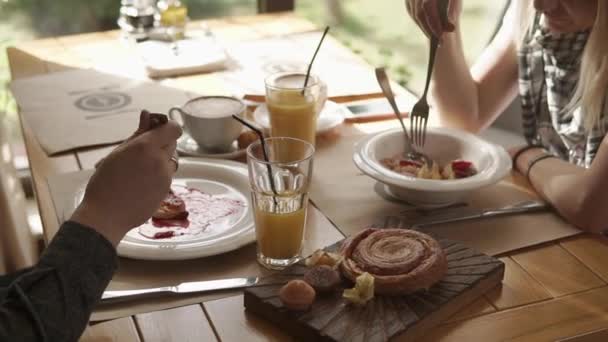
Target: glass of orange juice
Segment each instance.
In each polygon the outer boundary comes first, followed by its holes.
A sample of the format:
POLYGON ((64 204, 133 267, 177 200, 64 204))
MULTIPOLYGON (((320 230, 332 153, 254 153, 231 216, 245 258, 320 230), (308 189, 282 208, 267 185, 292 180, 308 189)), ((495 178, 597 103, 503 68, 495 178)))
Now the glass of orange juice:
POLYGON ((315 145, 317 118, 327 98, 327 88, 316 75, 310 75, 305 87, 306 72, 280 72, 268 76, 265 81, 266 89, 266 103, 268 107, 270 123, 271 137, 290 137, 300 139, 315 145))
POLYGON ((305 227, 308 201, 308 190, 312 175, 314 146, 310 143, 300 139, 285 137, 273 137, 264 139, 265 145, 259 140, 247 147, 247 159, 254 211, 255 225, 257 244, 257 259, 260 264, 269 269, 282 269, 300 260, 305 227), (267 160, 264 155, 264 145, 266 150, 267 160))

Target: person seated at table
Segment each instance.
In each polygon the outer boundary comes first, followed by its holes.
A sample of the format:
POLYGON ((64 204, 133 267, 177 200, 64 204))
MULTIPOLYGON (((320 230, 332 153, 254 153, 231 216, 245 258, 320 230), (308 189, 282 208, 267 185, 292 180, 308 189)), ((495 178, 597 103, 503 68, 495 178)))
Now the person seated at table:
POLYGON ((475 132, 487 128, 520 93, 524 133, 528 145, 512 151, 515 169, 527 176, 534 189, 568 221, 583 230, 598 232, 608 228, 608 212, 603 206, 608 200, 608 141, 606 137, 608 105, 606 98, 608 93, 608 2, 595 0, 514 0, 498 33, 470 70, 466 63, 461 38, 459 19, 462 9, 463 0, 449 0, 448 22, 442 25, 439 14, 437 0, 405 0, 408 13, 428 36, 435 35, 441 42, 437 52, 432 83, 431 102, 442 124, 475 132))
POLYGON ((149 125, 149 115, 142 114, 138 133, 121 145, 105 158, 89 181, 82 201, 70 219, 63 224, 34 267, 12 274, 0 277, 0 341, 77 341, 87 325, 92 311, 112 277, 117 265, 116 246, 128 230, 145 222, 154 212, 169 191, 172 177, 177 165, 171 160, 181 129, 173 122, 143 133, 149 125))

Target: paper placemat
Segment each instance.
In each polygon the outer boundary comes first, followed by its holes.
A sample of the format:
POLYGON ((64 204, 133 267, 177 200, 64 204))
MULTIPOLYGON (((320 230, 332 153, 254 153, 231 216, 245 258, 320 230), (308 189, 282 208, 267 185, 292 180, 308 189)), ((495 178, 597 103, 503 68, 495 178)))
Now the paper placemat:
MULTIPOLYGON (((275 72, 300 71, 306 71, 310 59, 323 32, 315 31, 314 32, 296 33, 275 37, 239 42, 227 45, 227 50, 232 62, 227 64, 227 70, 213 74, 232 88, 232 93, 253 94, 261 95, 266 93, 264 79, 275 72)), ((372 67, 361 58, 328 34, 323 42, 323 46, 315 60, 312 72, 320 77, 328 85, 328 96, 356 95, 380 92, 372 67)), ((402 94, 403 88, 394 86, 394 91, 402 94)))
POLYGON ((88 69, 76 69, 16 80, 11 83, 10 88, 17 101, 23 118, 28 121, 42 147, 47 154, 51 155, 79 148, 120 142, 129 136, 138 123, 140 111, 146 109, 155 112, 166 113, 172 106, 184 104, 188 99, 186 92, 147 81, 124 78, 88 69))
MULTIPOLYGON (((107 288, 113 290, 130 290, 175 285, 182 282, 209 280, 233 277, 260 276, 267 275, 269 272, 257 264, 255 244, 250 244, 240 249, 220 255, 204 258, 179 261, 154 261, 120 258, 118 270, 107 288)), ((120 303, 98 305, 91 316, 91 321, 100 321, 129 316, 136 314, 178 307, 238 294, 243 290, 228 290, 206 294, 199 294, 158 297, 120 303)), ((48 178, 48 184, 58 219, 61 222, 71 217, 75 194, 84 188, 93 171, 89 170, 63 174, 48 178)), ((321 231, 311 227, 331 227, 330 223, 311 206, 308 211, 306 235, 303 250, 303 256, 317 250, 344 238, 336 229, 331 231, 327 229, 321 231)), ((52 235, 57 232, 46 232, 52 235)))
MULTIPOLYGON (((364 135, 343 135, 339 137, 332 137, 317 142, 313 180, 310 194, 313 202, 345 235, 351 235, 382 220, 390 220, 400 225, 407 213, 403 213, 407 206, 384 195, 381 186, 373 179, 367 176, 357 169, 352 160, 355 145, 364 135)), ((582 233, 553 213, 545 212, 501 217, 438 225, 422 229, 443 238, 461 242, 485 254, 494 255, 582 233)), ((501 182, 475 192, 469 200, 467 208, 494 208, 538 198, 524 187, 516 185, 508 178, 501 182)))

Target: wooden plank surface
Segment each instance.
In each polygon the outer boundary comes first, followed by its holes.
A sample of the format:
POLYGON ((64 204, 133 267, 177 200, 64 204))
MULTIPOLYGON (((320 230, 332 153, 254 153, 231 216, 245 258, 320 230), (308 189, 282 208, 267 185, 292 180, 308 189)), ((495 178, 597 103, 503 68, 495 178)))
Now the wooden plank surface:
POLYGON ((131 317, 128 317, 99 323, 88 327, 80 339, 81 342, 120 342, 124 341, 135 342, 141 341, 138 334, 136 327, 131 317))
POLYGON ((562 296, 587 290, 607 284, 593 273, 582 263, 571 254, 559 245, 552 244, 535 248, 513 255, 511 258, 521 266, 546 289, 549 294, 554 297, 562 296))
POLYGON ((581 262, 585 264, 588 268, 605 281, 608 282, 608 237, 586 234, 584 235, 575 237, 561 242, 560 245, 574 256, 581 262))
POLYGON ((486 297, 481 297, 466 306, 448 319, 445 323, 455 322, 458 321, 468 319, 490 313, 496 312, 496 310, 488 300, 486 297))
POLYGON ((243 295, 240 295, 213 301, 205 302, 203 305, 215 329, 222 341, 260 342, 281 341, 292 341, 294 340, 281 331, 280 327, 275 326, 264 320, 246 312, 243 306, 243 295))
POLYGON ((608 341, 608 329, 600 329, 596 330, 571 337, 565 339, 561 339, 557 342, 601 342, 608 341))
POLYGON ((160 311, 136 315, 135 320, 141 334, 142 340, 148 342, 181 341, 185 342, 212 341, 218 341, 210 324, 205 315, 201 306, 197 304, 160 311))
POLYGON ((509 308, 528 304, 552 298, 551 294, 535 279, 531 276, 518 264, 509 257, 504 257, 499 259, 505 263, 505 276, 501 285, 486 294, 486 296, 494 306, 500 310, 508 309, 509 308))
POLYGON ((443 325, 434 331, 425 338, 426 341, 476 341, 480 340, 495 341, 515 340, 522 341, 551 341, 608 326, 608 286, 599 288, 555 299, 483 316, 469 320, 443 325))

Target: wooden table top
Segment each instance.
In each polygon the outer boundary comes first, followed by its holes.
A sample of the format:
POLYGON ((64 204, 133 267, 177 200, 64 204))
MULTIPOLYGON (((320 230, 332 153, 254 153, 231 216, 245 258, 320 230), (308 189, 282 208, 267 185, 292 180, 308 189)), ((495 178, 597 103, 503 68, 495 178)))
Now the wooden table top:
MULTIPOLYGON (((551 341, 565 339, 569 341, 585 341, 602 340, 607 336, 608 316, 608 239, 582 234, 574 237, 507 254, 500 257, 507 267, 503 283, 435 329, 425 340, 432 341, 551 341)), ((82 337, 82 341, 275 341, 291 340, 281 329, 245 312, 243 308, 243 299, 241 295, 178 308, 142 314, 89 326, 82 337)), ((116 31, 44 39, 23 43, 7 50, 13 79, 61 70, 67 67, 90 67, 101 59, 120 58, 122 49, 116 31)), ((50 158, 42 150, 27 123, 21 122, 42 220, 45 230, 56 231, 58 223, 45 179, 50 175, 91 168, 98 159, 107 154, 110 148, 91 149, 50 158)), ((316 28, 311 23, 287 13, 237 17, 205 21, 220 39, 235 42, 290 32, 308 31, 316 28)), ((175 84, 186 89, 196 90, 209 79, 209 75, 177 78, 175 84)), ((316 228, 339 231, 325 220, 319 220, 321 226, 316 228)))

